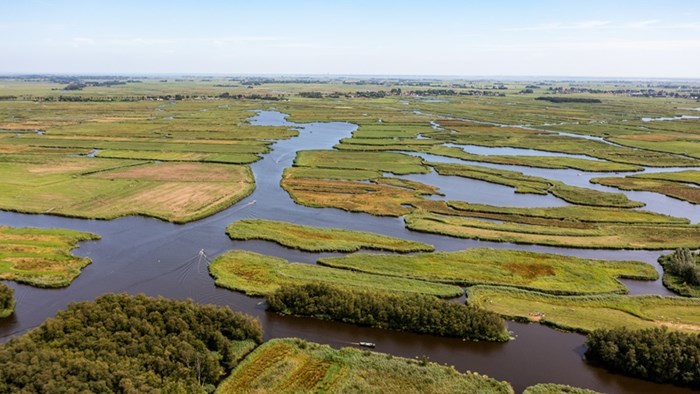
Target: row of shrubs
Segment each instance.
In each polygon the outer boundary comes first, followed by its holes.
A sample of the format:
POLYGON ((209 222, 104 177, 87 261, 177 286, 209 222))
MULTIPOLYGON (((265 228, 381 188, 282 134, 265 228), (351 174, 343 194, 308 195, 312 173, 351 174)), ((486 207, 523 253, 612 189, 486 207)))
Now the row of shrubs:
POLYGON ((444 336, 493 341, 507 341, 509 337, 505 323, 497 314, 460 303, 445 301, 432 296, 416 294, 390 294, 371 291, 351 290, 335 287, 324 284, 309 284, 297 286, 285 286, 266 297, 269 309, 276 312, 301 316, 310 316, 318 318, 383 328, 444 336))

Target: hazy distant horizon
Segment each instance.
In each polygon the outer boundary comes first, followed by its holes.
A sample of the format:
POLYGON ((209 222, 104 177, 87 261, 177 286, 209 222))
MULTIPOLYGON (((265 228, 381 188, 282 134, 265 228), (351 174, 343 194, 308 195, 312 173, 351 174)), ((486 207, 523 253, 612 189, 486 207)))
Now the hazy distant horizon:
POLYGON ((487 2, 444 1, 428 3, 410 0, 375 2, 268 1, 264 5, 213 0, 192 3, 184 0, 139 2, 134 0, 96 2, 83 0, 0 2, 0 34, 10 39, 0 40, 0 74, 157 75, 355 75, 476 78, 522 78, 670 79, 689 80, 700 78, 700 2, 677 1, 608 1, 566 2, 548 0, 533 2, 506 0, 487 2))
POLYGON ((227 78, 248 77, 275 78, 279 79, 288 78, 331 79, 401 79, 434 80, 493 81, 529 82, 546 81, 588 81, 595 82, 599 81, 642 82, 662 82, 666 81, 687 82, 700 82, 700 77, 638 77, 604 76, 528 75, 426 75, 376 74, 296 74, 274 73, 265 74, 247 73, 209 73, 205 72, 193 73, 179 73, 175 72, 161 73, 62 73, 44 72, 30 73, 9 72, 0 74, 0 78, 43 77, 70 77, 103 78, 117 77, 130 78, 196 78, 227 78))

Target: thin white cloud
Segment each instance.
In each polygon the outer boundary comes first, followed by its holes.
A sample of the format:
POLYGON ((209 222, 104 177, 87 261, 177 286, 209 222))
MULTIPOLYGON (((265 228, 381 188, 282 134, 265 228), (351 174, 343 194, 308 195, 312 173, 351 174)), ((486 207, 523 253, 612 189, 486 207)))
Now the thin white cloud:
POLYGON ((700 30, 700 22, 687 23, 683 22, 664 23, 654 18, 649 20, 644 20, 624 22, 615 22, 598 20, 582 21, 567 23, 556 22, 539 24, 531 26, 525 26, 508 28, 502 29, 503 31, 516 32, 530 31, 537 32, 572 30, 639 30, 643 29, 656 30, 700 30))
POLYGON ((594 20, 589 21, 581 21, 570 23, 553 22, 551 23, 538 24, 533 26, 515 27, 502 29, 505 31, 545 31, 568 30, 579 30, 596 29, 608 26, 612 23, 610 21, 594 20))
POLYGON ((523 44, 511 44, 499 45, 479 44, 467 47, 468 49, 485 51, 508 52, 520 52, 549 51, 556 53, 567 51, 645 51, 649 53, 659 51, 700 50, 700 39, 692 40, 677 39, 679 40, 607 40, 585 41, 566 41, 534 42, 523 44))

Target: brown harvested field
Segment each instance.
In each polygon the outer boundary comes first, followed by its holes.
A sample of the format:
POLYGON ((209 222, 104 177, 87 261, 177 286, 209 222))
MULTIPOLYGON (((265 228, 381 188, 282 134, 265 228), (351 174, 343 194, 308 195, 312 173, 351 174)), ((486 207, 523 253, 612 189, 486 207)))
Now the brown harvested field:
POLYGON ((165 182, 192 181, 203 182, 237 182, 245 177, 246 167, 219 164, 189 163, 176 163, 161 163, 132 167, 120 170, 97 173, 94 177, 110 179, 135 179, 165 182))
POLYGON ((356 212, 363 212, 383 216, 400 216, 411 212, 413 208, 405 205, 423 200, 416 194, 421 193, 406 188, 370 183, 314 179, 297 179, 284 177, 282 181, 282 186, 298 204, 314 207, 331 207, 356 212))

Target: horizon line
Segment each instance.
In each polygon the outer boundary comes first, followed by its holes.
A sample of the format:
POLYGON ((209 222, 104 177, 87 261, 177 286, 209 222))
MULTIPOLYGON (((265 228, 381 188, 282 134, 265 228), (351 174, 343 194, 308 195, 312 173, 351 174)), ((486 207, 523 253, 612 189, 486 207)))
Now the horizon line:
POLYGON ((613 80, 636 81, 668 81, 666 80, 700 82, 700 76, 690 77, 644 76, 603 76, 581 75, 522 75, 516 74, 504 75, 474 74, 476 75, 460 74, 410 74, 330 73, 232 73, 182 72, 145 73, 131 72, 0 72, 0 77, 57 76, 107 77, 114 76, 153 78, 160 77, 257 77, 280 78, 284 77, 323 78, 370 78, 403 79, 407 78, 416 79, 440 79, 444 80, 457 79, 498 80, 530 81, 535 80, 581 80, 602 81, 613 80))

